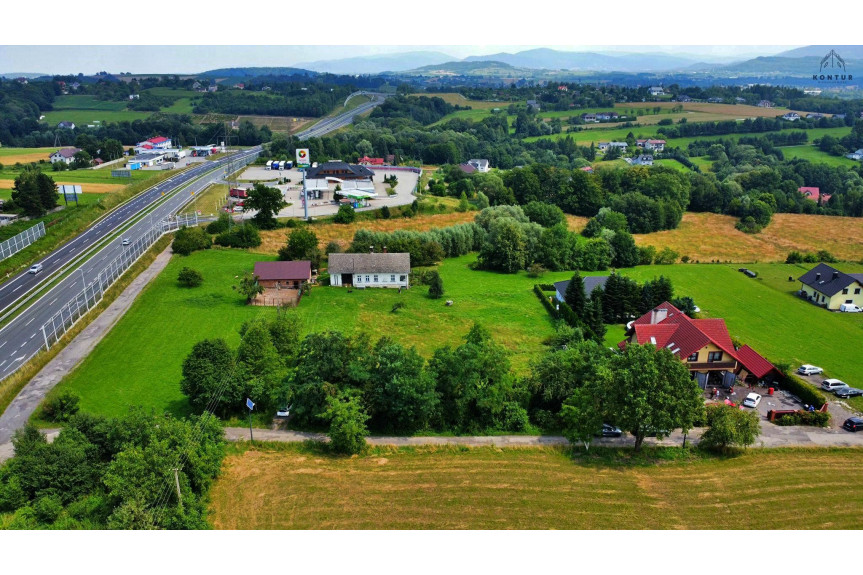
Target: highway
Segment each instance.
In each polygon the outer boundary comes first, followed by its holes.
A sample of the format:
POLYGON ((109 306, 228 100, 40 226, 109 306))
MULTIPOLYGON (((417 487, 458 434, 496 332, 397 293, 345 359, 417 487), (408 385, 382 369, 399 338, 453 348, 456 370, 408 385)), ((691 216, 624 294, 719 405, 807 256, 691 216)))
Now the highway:
POLYGON ((253 160, 260 151, 259 147, 236 153, 214 162, 204 162, 153 187, 94 224, 78 237, 57 249, 41 261, 45 269, 39 274, 22 273, 1 288, 7 307, 16 293, 23 294, 45 276, 58 271, 93 245, 161 199, 164 191, 166 198, 153 211, 98 251, 37 301, 16 317, 0 330, 0 378, 7 377, 45 345, 40 327, 67 302, 76 298, 86 285, 94 281, 101 271, 128 246, 122 246, 122 237, 134 242, 158 221, 174 214, 191 198, 191 190, 199 191, 211 183, 225 178, 225 167, 232 165, 234 169, 253 160), (172 195, 174 190, 194 180, 191 186, 172 195))
POLYGON ((385 99, 386 95, 377 93, 365 93, 372 98, 372 100, 346 112, 328 119, 323 120, 312 127, 296 134, 295 137, 302 140, 314 137, 319 137, 343 127, 352 124, 354 117, 358 115, 366 112, 381 104, 385 99))

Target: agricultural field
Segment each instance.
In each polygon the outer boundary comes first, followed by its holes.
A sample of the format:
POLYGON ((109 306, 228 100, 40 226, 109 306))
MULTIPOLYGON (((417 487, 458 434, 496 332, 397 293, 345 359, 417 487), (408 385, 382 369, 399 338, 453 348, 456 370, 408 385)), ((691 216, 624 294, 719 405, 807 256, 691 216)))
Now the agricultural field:
POLYGON ((863 496, 858 490, 841 489, 845 479, 863 472, 860 449, 779 450, 753 450, 732 458, 709 457, 673 448, 655 452, 656 460, 639 460, 606 451, 570 457, 565 450, 548 448, 518 449, 435 447, 401 448, 375 448, 367 455, 353 458, 333 457, 299 444, 266 444, 253 448, 235 446, 223 462, 222 474, 211 489, 210 519, 216 529, 785 529, 857 529, 863 496))
POLYGON ((678 252, 681 256, 688 255, 692 261, 709 262, 715 260, 738 262, 783 262, 791 250, 814 252, 824 249, 843 260, 859 261, 863 252, 863 219, 859 218, 780 213, 774 214, 771 223, 758 234, 746 234, 734 228, 739 218, 719 214, 686 212, 678 229, 635 235, 637 245, 652 245, 660 249, 667 246, 678 252), (844 234, 825 234, 824 229, 844 229, 844 234))
POLYGON ((237 118, 240 122, 249 121, 258 128, 265 126, 269 127, 272 132, 289 133, 297 132, 305 128, 311 122, 316 120, 312 118, 298 117, 262 116, 246 116, 244 115, 237 118))
POLYGON ((690 172, 690 169, 679 162, 675 159, 659 159, 654 161, 654 165, 660 166, 669 167, 678 171, 685 172, 690 172))
POLYGON ((446 102, 452 105, 465 106, 469 106, 474 110, 490 110, 496 108, 505 108, 515 102, 504 102, 471 100, 458 93, 415 93, 410 96, 423 97, 438 97, 442 99, 446 102))
POLYGON ((70 121, 79 126, 85 126, 98 123, 104 124, 122 122, 129 122, 140 119, 144 119, 152 115, 152 112, 134 111, 122 110, 122 111, 87 109, 66 109, 60 110, 49 111, 44 114, 45 118, 41 121, 55 127, 59 122, 66 121, 70 121))
MULTIPOLYGON (((41 166, 43 172, 51 176, 58 185, 64 184, 81 185, 84 193, 104 194, 120 191, 127 185, 131 183, 146 180, 154 176, 152 170, 133 170, 131 178, 119 178, 111 177, 111 167, 97 170, 86 169, 57 172, 52 171, 50 162, 41 166)), ((5 168, 0 174, 0 188, 7 188, 11 189, 19 172, 5 168)))
POLYGON ((7 170, 17 163, 27 164, 33 162, 39 162, 41 159, 47 161, 52 153, 59 149, 54 147, 36 148, 14 148, 0 147, 0 162, 4 165, 7 170))

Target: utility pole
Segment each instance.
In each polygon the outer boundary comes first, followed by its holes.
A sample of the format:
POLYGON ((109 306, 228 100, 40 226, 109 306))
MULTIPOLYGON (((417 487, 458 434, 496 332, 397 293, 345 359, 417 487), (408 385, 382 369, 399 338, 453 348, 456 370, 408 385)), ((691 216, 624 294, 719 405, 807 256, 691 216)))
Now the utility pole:
POLYGON ((181 510, 183 509, 181 492, 178 475, 179 468, 173 468, 175 480, 176 489, 178 498, 178 504, 181 510))

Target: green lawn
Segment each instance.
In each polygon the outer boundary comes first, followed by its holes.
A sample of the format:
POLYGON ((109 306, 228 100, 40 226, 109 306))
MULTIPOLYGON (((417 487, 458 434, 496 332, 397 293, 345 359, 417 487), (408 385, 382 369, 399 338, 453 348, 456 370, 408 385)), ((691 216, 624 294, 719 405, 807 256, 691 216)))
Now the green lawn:
MULTIPOLYGON (((117 184, 122 185, 151 178, 157 172, 153 170, 132 170, 130 178, 118 178, 111 175, 111 167, 95 170, 87 169, 60 171, 56 172, 51 169, 51 164, 47 163, 41 166, 43 172, 59 182, 117 184)), ((7 185, 11 186, 19 172, 6 167, 0 174, 0 186, 7 185)), ((123 168, 119 165, 114 165, 118 170, 123 168)))
MULTIPOLYGON (((58 386, 56 390, 70 389, 81 396, 81 410, 111 415, 124 412, 130 404, 140 404, 182 415, 188 412, 188 404, 179 389, 182 361, 196 342, 208 337, 225 337, 232 347, 240 343, 237 330, 245 319, 276 313, 270 308, 246 306, 230 286, 257 261, 267 258, 241 251, 216 249, 176 258, 146 290, 89 357, 58 386), (176 276, 184 265, 203 271, 204 286, 191 290, 177 287, 176 276)), ((511 275, 469 270, 468 265, 476 255, 446 260, 439 268, 446 289, 444 299, 453 299, 454 305, 448 308, 442 300, 429 300, 426 287, 416 287, 400 294, 395 290, 348 290, 343 288, 317 287, 301 301, 298 311, 307 332, 331 329, 352 333, 363 332, 375 340, 386 334, 428 356, 438 347, 459 345, 475 320, 490 328, 496 340, 508 348, 515 369, 524 373, 530 360, 542 352, 544 339, 553 334, 553 322, 531 289, 536 280, 523 273, 511 275), (394 314, 390 310, 398 300, 406 306, 394 314)), ((569 278, 572 273, 562 272, 544 276, 543 283, 569 278)))
POLYGON ((60 122, 65 121, 70 121, 79 126, 85 126, 99 122, 102 124, 132 121, 149 117, 153 112, 130 111, 92 110, 87 109, 83 110, 71 109, 67 110, 58 110, 46 112, 43 121, 49 125, 54 126, 60 122))
POLYGON ((690 169, 685 166, 679 162, 675 159, 660 159, 654 161, 654 165, 669 167, 682 172, 690 172, 690 169))
POLYGON ((128 102, 122 101, 105 101, 97 99, 94 95, 63 95, 56 98, 52 106, 54 110, 88 110, 111 111, 123 111, 126 107, 128 102))

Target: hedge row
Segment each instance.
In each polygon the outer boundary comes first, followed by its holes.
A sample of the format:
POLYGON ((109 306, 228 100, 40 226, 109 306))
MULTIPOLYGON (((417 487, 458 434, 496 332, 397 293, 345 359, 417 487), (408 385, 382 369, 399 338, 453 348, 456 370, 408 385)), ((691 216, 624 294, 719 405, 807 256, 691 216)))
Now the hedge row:
POLYGON ((829 423, 830 417, 830 413, 816 411, 814 412, 798 411, 797 413, 785 415, 776 419, 774 423, 781 426, 788 426, 805 425, 822 427, 826 427, 829 423))
POLYGON ((779 380, 779 385, 780 389, 787 391, 797 396, 805 404, 813 405, 820 409, 827 401, 824 395, 810 384, 801 380, 795 376, 790 374, 782 376, 779 380))
POLYGON ((544 306, 553 318, 557 319, 561 316, 558 311, 548 298, 543 292, 547 284, 534 284, 533 290, 544 306))

